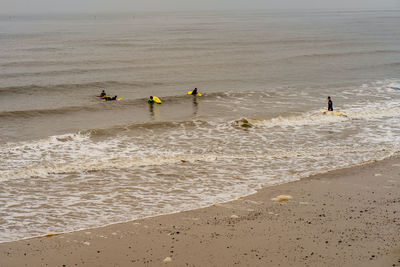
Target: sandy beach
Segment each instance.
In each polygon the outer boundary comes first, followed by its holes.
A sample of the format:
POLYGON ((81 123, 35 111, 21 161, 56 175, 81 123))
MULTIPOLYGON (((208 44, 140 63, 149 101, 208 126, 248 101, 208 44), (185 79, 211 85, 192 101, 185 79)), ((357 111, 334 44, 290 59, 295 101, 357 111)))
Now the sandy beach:
POLYGON ((94 229, 0 244, 0 266, 165 266, 400 266, 400 158, 391 158, 384 161, 333 171, 298 181, 262 189, 258 193, 227 203, 219 203, 207 208, 144 219, 94 229), (282 202, 270 200, 279 195, 291 195, 292 199, 282 202))

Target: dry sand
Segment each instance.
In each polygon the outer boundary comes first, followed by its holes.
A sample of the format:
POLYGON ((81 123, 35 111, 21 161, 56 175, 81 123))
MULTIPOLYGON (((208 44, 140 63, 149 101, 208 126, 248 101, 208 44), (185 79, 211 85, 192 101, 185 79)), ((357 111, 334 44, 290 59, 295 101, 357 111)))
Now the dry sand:
POLYGON ((169 215, 155 217, 93 229, 53 236, 0 244, 0 266, 176 266, 400 266, 400 159, 392 158, 387 160, 366 165, 334 171, 299 181, 262 189, 256 194, 231 202, 219 204, 206 208, 169 215), (280 203, 270 200, 280 194, 291 195, 293 199, 280 203))

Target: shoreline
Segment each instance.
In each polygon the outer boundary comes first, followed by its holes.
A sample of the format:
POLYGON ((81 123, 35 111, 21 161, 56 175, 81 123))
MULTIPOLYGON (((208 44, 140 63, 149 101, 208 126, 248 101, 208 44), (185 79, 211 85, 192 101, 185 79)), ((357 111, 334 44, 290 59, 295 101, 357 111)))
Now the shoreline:
POLYGON ((19 239, 6 241, 0 241, 0 245, 6 243, 10 243, 39 238, 47 237, 49 233, 51 233, 53 235, 58 235, 74 233, 75 232, 88 231, 100 228, 108 227, 114 225, 127 223, 140 220, 144 220, 153 218, 161 216, 165 216, 177 214, 183 212, 185 212, 212 207, 213 206, 231 202, 257 194, 261 190, 268 188, 278 186, 289 183, 300 181, 304 179, 309 179, 314 176, 321 175, 331 172, 345 169, 352 168, 375 163, 376 162, 383 161, 391 158, 396 156, 391 155, 381 160, 372 159, 367 161, 333 169, 325 170, 327 171, 313 173, 295 180, 279 182, 273 184, 265 185, 257 189, 253 192, 246 195, 241 195, 233 199, 202 206, 195 208, 191 208, 173 212, 161 214, 146 216, 134 219, 129 219, 124 221, 114 222, 98 226, 91 227, 85 228, 81 228, 74 230, 62 232, 48 232, 48 233, 34 236, 27 237, 19 239))
POLYGON ((265 187, 250 195, 229 202, 217 203, 208 207, 140 219, 94 228, 59 234, 49 237, 37 237, 0 243, 0 266, 86 266, 158 266, 166 264, 174 266, 230 266, 234 265, 265 266, 337 266, 400 266, 399 208, 395 205, 400 201, 400 157, 391 157, 381 161, 369 162, 326 172, 291 182, 265 187), (290 195, 294 198, 284 203, 275 202, 270 199, 282 194, 290 195), (349 185, 364 190, 354 193, 350 190, 349 185))

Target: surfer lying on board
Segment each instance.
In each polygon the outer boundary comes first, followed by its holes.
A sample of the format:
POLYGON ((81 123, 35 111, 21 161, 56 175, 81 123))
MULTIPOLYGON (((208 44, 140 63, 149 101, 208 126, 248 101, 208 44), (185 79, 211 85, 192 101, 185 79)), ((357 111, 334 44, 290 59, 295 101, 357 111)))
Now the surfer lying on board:
POLYGON ((103 98, 107 101, 110 101, 118 99, 117 98, 116 94, 114 97, 107 97, 103 98))
POLYGON ((102 90, 101 95, 100 93, 99 97, 105 97, 106 95, 105 90, 102 90))
POLYGON ((333 111, 333 103, 330 96, 328 96, 327 100, 328 98, 328 111, 333 111))

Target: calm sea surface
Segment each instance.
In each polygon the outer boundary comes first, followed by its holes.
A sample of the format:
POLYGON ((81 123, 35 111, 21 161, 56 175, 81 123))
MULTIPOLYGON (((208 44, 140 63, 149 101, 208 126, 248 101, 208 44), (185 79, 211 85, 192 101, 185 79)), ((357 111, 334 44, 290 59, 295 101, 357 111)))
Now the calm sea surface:
POLYGON ((344 11, 340 12, 314 12, 158 13, 119 15, 26 16, 0 16, 0 242, 14 240, 54 232, 64 232, 201 207, 251 193, 260 187, 294 180, 316 173, 388 157, 400 152, 400 74, 400 11, 344 11), (322 115, 320 110, 325 108, 328 94, 332 97, 335 109, 348 116, 322 115), (102 102, 96 97, 104 88, 108 95, 122 97, 122 101, 102 102), (164 100, 162 105, 148 106, 147 99, 152 94, 164 100), (205 95, 195 98, 185 93, 195 87, 205 95))

